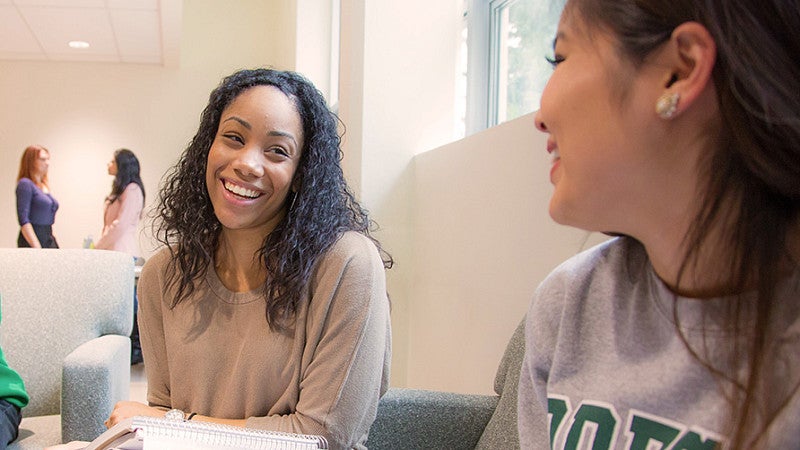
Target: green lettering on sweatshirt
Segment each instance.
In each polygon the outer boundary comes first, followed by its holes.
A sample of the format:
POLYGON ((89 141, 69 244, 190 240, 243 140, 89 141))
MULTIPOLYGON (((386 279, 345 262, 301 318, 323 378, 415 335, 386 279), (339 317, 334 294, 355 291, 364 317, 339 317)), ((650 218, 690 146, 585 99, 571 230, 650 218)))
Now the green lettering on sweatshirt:
POLYGON ((628 448, 631 450, 647 450, 650 446, 651 441, 661 442, 660 448, 666 449, 673 442, 680 432, 680 430, 660 422, 643 417, 633 415, 629 431, 633 435, 628 448))
POLYGON ((719 447, 723 440, 715 434, 698 428, 691 428, 671 420, 633 409, 628 411, 627 429, 623 436, 618 436, 618 430, 621 419, 613 405, 590 401, 583 401, 574 411, 568 398, 558 395, 551 395, 548 399, 548 411, 550 415, 550 436, 551 448, 561 450, 589 449, 594 450, 610 450, 623 447, 627 450, 648 450, 654 448, 669 450, 713 450, 719 447))
POLYGON ((551 415, 550 422, 550 442, 554 442, 556 433, 563 423, 569 411, 568 402, 564 399, 552 397, 548 399, 548 410, 551 415))
POLYGON ((567 437, 564 447, 565 450, 575 450, 583 447, 578 445, 585 439, 589 438, 588 431, 594 429, 594 434, 593 443, 591 447, 592 450, 605 450, 610 449, 616 434, 618 423, 617 417, 610 409, 606 407, 583 403, 574 414, 573 422, 567 437))

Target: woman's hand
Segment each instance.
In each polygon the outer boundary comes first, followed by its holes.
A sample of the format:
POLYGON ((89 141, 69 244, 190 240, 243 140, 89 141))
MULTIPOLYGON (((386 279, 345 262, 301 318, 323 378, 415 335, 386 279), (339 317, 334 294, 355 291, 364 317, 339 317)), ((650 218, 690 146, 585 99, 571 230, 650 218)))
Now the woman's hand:
POLYGON ((135 416, 143 416, 162 417, 165 415, 165 411, 159 408, 151 407, 139 402, 129 401, 121 401, 115 405, 109 418, 104 423, 107 428, 111 428, 112 427, 124 419, 135 416))
POLYGON ((33 228, 32 224, 28 223, 21 226, 21 233, 26 241, 27 241, 31 248, 41 248, 41 244, 37 237, 33 228))

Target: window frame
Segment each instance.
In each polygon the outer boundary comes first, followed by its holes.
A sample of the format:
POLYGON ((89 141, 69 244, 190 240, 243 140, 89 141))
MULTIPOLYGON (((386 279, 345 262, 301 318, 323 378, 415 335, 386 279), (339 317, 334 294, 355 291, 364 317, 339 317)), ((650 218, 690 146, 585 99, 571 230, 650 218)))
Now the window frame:
MULTIPOLYGON (((467 65, 466 84, 467 88, 464 121, 465 137, 501 123, 500 114, 508 105, 501 105, 500 101, 507 102, 509 92, 499 92, 506 80, 501 80, 501 65, 508 54, 504 48, 506 37, 504 15, 518 0, 463 0, 463 5, 467 29, 467 65)), ((533 0, 539 2, 546 2, 552 6, 560 3, 559 12, 563 5, 563 0, 533 0)), ((505 117, 502 121, 512 120, 505 117)))
POLYGON ((501 66, 502 45, 504 40, 501 35, 503 28, 502 14, 505 9, 510 7, 519 0, 488 0, 489 44, 488 52, 489 60, 487 69, 488 75, 487 90, 486 123, 488 128, 497 125, 499 121, 500 102, 503 97, 500 92, 501 82, 500 78, 501 66))
POLYGON ((468 30, 467 41, 468 48, 466 109, 465 120, 465 135, 468 136, 498 124, 500 73, 499 65, 501 53, 502 12, 504 8, 509 7, 518 0, 468 0, 466 13, 468 30))
POLYGON ((489 55, 490 51, 489 0, 468 0, 466 13, 468 34, 467 35, 467 83, 465 125, 465 135, 468 136, 489 127, 488 113, 489 91, 489 55))

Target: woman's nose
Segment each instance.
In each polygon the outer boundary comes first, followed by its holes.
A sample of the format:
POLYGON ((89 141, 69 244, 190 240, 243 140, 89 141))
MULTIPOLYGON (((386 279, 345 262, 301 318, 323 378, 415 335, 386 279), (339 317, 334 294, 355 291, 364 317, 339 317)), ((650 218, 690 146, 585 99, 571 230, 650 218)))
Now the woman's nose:
POLYGON ((260 148, 246 148, 239 152, 233 166, 234 169, 237 174, 244 179, 249 179, 258 178, 264 175, 263 155, 260 148))
POLYGON ((548 129, 542 118, 541 114, 541 110, 540 110, 536 112, 534 119, 536 128, 540 131, 543 132, 548 132, 548 129))

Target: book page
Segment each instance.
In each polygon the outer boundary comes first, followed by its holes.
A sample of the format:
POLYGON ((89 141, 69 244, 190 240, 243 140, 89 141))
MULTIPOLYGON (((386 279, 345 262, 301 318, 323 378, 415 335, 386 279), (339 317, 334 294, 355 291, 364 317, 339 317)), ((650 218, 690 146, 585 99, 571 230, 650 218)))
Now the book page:
POLYGON ((132 424, 133 418, 129 418, 120 422, 113 427, 107 430, 95 439, 87 446, 82 450, 142 450, 142 442, 137 437, 134 431, 132 431, 132 424))

